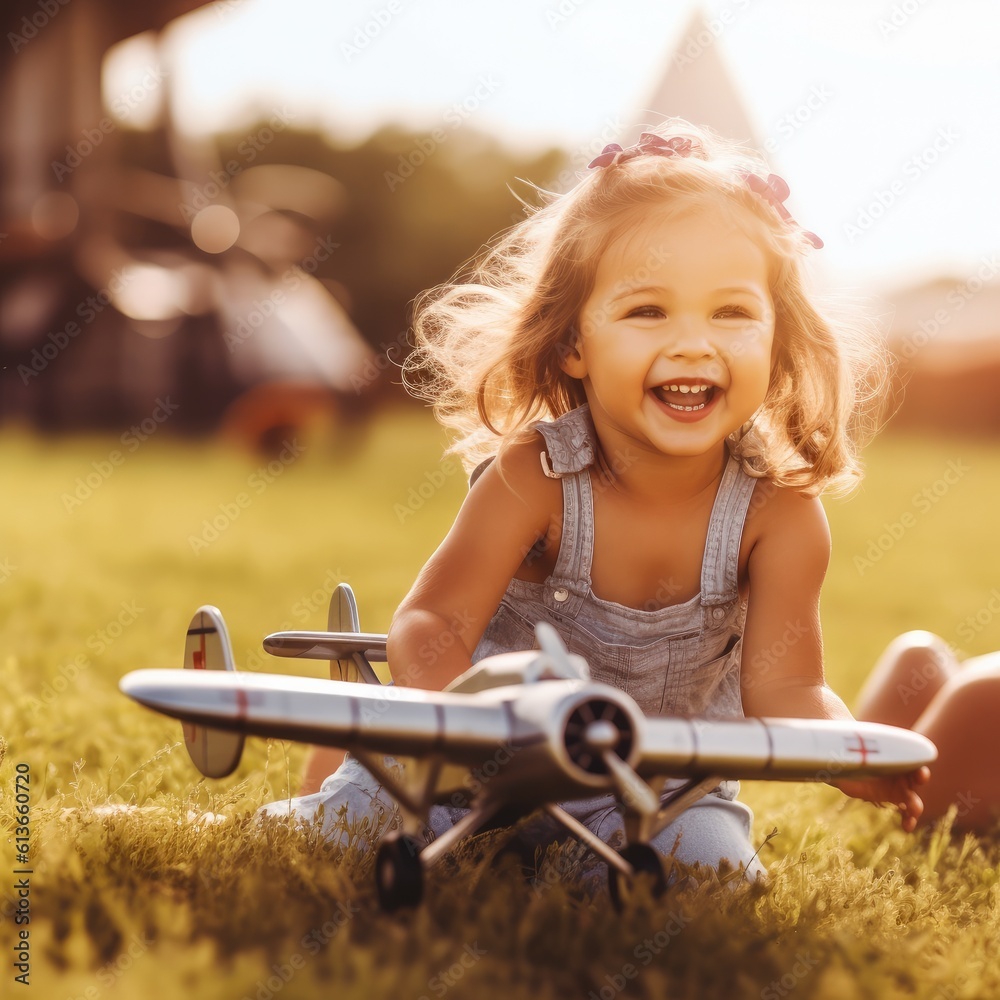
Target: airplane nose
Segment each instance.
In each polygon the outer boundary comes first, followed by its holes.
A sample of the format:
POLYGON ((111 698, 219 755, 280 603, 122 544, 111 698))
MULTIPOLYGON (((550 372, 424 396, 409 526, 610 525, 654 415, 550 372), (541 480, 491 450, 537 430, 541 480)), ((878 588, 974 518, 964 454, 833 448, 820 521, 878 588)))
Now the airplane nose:
POLYGON ((614 749, 618 744, 620 736, 619 730, 611 721, 600 719, 588 724, 583 735, 583 740, 588 748, 598 754, 614 749))

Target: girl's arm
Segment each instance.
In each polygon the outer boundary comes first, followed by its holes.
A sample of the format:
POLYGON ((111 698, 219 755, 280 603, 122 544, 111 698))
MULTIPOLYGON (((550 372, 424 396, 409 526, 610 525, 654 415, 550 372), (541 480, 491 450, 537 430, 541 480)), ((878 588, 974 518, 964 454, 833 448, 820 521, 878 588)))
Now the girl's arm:
MULTIPOLYGON (((826 515, 818 499, 805 498, 791 491, 779 491, 762 511, 763 524, 749 557, 750 597, 743 643, 741 685, 744 711, 747 716, 852 719, 845 703, 825 684, 818 599, 830 557, 830 535, 826 515)), ((831 781, 845 793, 876 802, 890 802, 902 810, 904 829, 912 830, 924 806, 914 787, 926 781, 930 773, 924 768, 899 778, 831 781)))
POLYGON ((427 562, 392 619, 388 634, 387 658, 396 684, 439 690, 471 666, 471 655, 500 602, 508 583, 537 539, 545 535, 554 512, 562 511, 561 483, 543 476, 540 463, 541 439, 538 435, 534 441, 512 445, 482 473, 470 491, 448 535, 427 562))
POLYGON ((840 698, 825 685, 819 606, 820 591, 830 557, 830 535, 825 513, 819 501, 801 496, 790 491, 778 491, 761 510, 764 522, 748 558, 750 596, 743 645, 741 684, 745 715, 846 719, 852 716, 840 698))

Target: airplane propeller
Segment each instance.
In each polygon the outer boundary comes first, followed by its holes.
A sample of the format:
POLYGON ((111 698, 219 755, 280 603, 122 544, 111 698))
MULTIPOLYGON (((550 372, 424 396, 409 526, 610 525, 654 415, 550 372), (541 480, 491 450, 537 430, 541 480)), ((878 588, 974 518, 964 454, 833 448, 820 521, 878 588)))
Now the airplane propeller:
MULTIPOLYGON (((624 761, 610 748, 602 751, 602 757, 615 782, 616 788, 623 804, 644 816, 653 816, 659 811, 660 805, 659 798, 650 786, 624 761)), ((600 725, 603 723, 593 723, 592 725, 600 725)))

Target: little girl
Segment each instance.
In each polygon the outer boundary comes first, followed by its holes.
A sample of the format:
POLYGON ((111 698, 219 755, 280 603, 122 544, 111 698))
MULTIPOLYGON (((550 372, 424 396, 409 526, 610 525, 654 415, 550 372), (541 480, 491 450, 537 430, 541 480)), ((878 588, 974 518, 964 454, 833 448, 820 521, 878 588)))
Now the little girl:
MULTIPOLYGON (((607 146, 578 185, 515 226, 484 254, 466 279, 431 291, 418 300, 415 323, 418 349, 407 364, 408 381, 457 435, 452 449, 473 470, 472 486, 452 528, 398 608, 388 634, 388 658, 396 683, 440 689, 485 655, 533 647, 535 623, 553 624, 570 651, 586 657, 594 679, 624 689, 646 713, 720 719, 746 716, 851 718, 843 702, 824 682, 818 603, 831 545, 819 493, 848 487, 860 476, 857 452, 886 379, 884 356, 875 338, 823 315, 802 289, 801 259, 822 241, 797 226, 782 204, 789 191, 756 156, 675 118, 630 147, 607 146)), ((750 879, 763 872, 749 838, 752 813, 736 797, 739 783, 726 781, 656 836, 653 847, 686 863, 742 865, 750 879)), ((267 808, 311 818, 322 804, 325 825, 389 803, 384 791, 350 758, 316 794, 267 808)), ((915 787, 928 777, 925 768, 901 779, 837 782, 847 794, 897 805, 911 830, 923 808, 915 787)), ((571 811, 605 841, 620 839, 623 819, 611 795, 571 804, 571 811)), ((451 811, 436 809, 430 826, 454 822, 451 811)))

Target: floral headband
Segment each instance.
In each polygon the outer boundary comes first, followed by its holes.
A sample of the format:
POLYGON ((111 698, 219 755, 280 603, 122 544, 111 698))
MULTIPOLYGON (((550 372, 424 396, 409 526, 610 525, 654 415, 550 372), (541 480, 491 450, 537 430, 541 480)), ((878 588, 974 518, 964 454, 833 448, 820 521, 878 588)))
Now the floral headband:
MULTIPOLYGON (((694 153, 697 143, 688 138, 677 136, 666 139, 654 133, 643 132, 636 144, 624 149, 618 143, 611 143, 605 146, 601 153, 588 164, 588 168, 609 167, 645 154, 686 157, 694 153)), ((776 174, 769 174, 766 180, 755 173, 747 171, 742 173, 742 178, 747 187, 770 204, 787 225, 798 226, 783 204, 789 195, 788 184, 776 174)), ((814 248, 819 249, 824 245, 820 237, 810 231, 802 230, 803 235, 814 248)))

